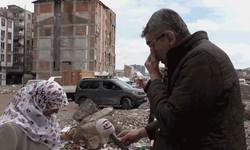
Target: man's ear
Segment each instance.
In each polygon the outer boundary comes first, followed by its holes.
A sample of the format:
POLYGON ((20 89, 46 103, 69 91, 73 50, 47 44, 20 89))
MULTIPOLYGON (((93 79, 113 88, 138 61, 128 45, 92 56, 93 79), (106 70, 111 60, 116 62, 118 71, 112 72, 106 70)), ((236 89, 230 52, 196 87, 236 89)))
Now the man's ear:
POLYGON ((175 45, 176 41, 176 37, 174 33, 171 31, 166 31, 165 35, 167 38, 171 46, 175 45))

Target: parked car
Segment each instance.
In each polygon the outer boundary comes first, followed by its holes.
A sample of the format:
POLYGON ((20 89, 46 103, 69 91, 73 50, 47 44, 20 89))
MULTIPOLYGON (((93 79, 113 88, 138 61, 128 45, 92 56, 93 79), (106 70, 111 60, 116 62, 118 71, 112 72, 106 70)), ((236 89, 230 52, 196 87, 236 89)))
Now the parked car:
POLYGON ((129 109, 132 107, 137 107, 143 103, 147 101, 147 96, 145 92, 141 89, 134 88, 129 85, 126 83, 118 79, 106 78, 108 79, 96 78, 83 78, 83 79, 79 81, 76 88, 75 103, 76 103, 80 106, 87 98, 92 100, 98 105, 107 105, 117 107, 121 107, 125 109, 129 109))
POLYGON ((59 83, 62 87, 64 90, 66 94, 68 99, 74 100, 75 99, 75 95, 76 85, 62 85, 56 80, 62 81, 62 76, 53 76, 49 78, 48 81, 55 81, 59 83))
POLYGON ((130 81, 125 82, 130 85, 134 88, 138 88, 140 86, 136 84, 137 83, 130 81))

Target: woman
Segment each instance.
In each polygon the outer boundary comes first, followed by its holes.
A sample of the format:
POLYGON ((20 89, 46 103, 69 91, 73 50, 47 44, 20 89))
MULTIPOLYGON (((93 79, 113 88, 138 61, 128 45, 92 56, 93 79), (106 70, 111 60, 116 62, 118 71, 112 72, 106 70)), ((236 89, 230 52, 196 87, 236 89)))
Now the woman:
POLYGON ((12 101, 5 110, 3 114, 0 118, 0 149, 3 150, 48 150, 50 149, 55 150, 60 149, 60 127, 56 118, 53 114, 58 112, 59 108, 68 104, 66 94, 63 89, 57 82, 51 81, 43 81, 28 85, 19 90, 15 95, 12 101))

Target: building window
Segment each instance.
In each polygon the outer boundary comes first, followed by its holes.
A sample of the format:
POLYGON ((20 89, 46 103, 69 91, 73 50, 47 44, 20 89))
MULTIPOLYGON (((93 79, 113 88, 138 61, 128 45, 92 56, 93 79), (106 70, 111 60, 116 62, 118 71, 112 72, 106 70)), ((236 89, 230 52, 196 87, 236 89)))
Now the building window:
POLYGON ((11 62, 11 55, 8 55, 7 58, 7 62, 11 62))
POLYGON ((11 51, 11 44, 8 44, 8 51, 11 51))
POLYGON ((8 27, 11 28, 12 28, 12 21, 8 21, 8 27))
POLYGON ((13 13, 13 17, 15 18, 19 17, 19 13, 13 13))
POLYGON ((5 45, 5 43, 3 42, 1 42, 1 49, 4 49, 5 45))
POLYGON ((8 39, 10 39, 11 41, 12 37, 12 33, 10 32, 8 32, 8 39))
POLYGON ((1 40, 4 40, 5 38, 5 31, 3 30, 1 30, 1 40))
POLYGON ((1 54, 1 61, 4 61, 4 54, 1 54))
POLYGON ((17 48, 15 48, 13 49, 14 53, 18 53, 19 51, 19 49, 17 48))
POLYGON ((5 19, 3 18, 1 18, 1 25, 4 26, 5 26, 5 19))
POLYGON ((28 18, 30 21, 31 17, 31 16, 32 15, 28 14, 28 18))
POLYGON ((3 14, 6 18, 8 13, 7 12, 3 12, 3 14))

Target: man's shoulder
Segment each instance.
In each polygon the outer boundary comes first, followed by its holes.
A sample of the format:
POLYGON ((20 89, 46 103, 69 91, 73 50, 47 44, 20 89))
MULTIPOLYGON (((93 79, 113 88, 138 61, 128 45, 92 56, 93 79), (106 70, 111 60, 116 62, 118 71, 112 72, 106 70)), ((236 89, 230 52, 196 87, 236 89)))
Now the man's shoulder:
POLYGON ((216 45, 208 40, 204 39, 200 41, 195 44, 190 52, 193 53, 202 53, 210 55, 217 59, 226 58, 228 57, 226 53, 220 48, 216 45))

